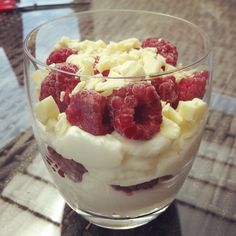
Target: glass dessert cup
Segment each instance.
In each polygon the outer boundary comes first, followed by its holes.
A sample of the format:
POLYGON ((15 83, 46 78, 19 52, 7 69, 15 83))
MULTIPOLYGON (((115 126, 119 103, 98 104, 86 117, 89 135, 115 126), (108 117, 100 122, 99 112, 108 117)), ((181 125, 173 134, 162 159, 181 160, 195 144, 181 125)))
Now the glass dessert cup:
MULTIPOLYGON (((46 166, 60 192, 70 207, 92 223, 106 228, 121 229, 133 228, 148 223, 168 208, 183 184, 190 170, 199 147, 204 127, 210 96, 212 65, 210 42, 206 34, 195 25, 182 19, 154 12, 117 10, 104 10, 78 13, 60 18, 42 25, 32 31, 24 41, 24 57, 25 83, 32 116, 33 131, 46 166), (110 41, 118 42, 125 39, 136 38, 142 41, 150 37, 160 37, 173 43, 178 51, 178 64, 170 60, 174 58, 172 51, 169 55, 171 59, 165 57, 163 64, 159 65, 159 73, 150 74, 133 74, 134 67, 129 67, 124 77, 109 76, 105 70, 90 74, 85 73, 66 69, 60 63, 48 62, 47 58, 52 51, 54 46, 62 48, 69 48, 77 50, 77 54, 82 53, 82 49, 78 50, 78 45, 76 41, 93 40, 91 41, 104 40, 108 45, 110 41), (43 96, 42 85, 50 87, 50 83, 43 82, 51 76, 58 81, 62 78, 78 80, 68 94, 67 88, 61 89, 58 99, 55 99, 55 83, 53 88, 47 89, 47 93, 53 92, 51 96, 43 96), (117 96, 120 100, 119 107, 133 109, 133 122, 136 126, 129 129, 124 129, 115 117, 119 112, 114 111, 117 96), (169 90, 159 90, 158 96, 154 81, 168 77, 174 77, 174 82, 170 82, 177 95, 177 100, 172 103, 167 99, 169 90), (198 81, 204 77, 204 87, 198 84, 191 87, 185 84, 181 87, 180 82, 189 77, 198 77, 198 81), (124 87, 127 94, 133 96, 136 100, 135 105, 131 106, 121 91, 124 87), (79 125, 74 115, 78 111, 75 104, 80 104, 83 120, 79 125), (195 86, 202 89, 201 93, 187 99, 186 91, 195 94, 195 86), (153 113, 149 110, 156 112, 155 125, 151 126, 153 113), (132 133, 137 131, 136 125, 140 128, 139 132, 136 136, 132 133), (109 83, 109 89, 104 89, 104 83, 109 83), (101 85, 99 90, 91 81, 101 85), (78 103, 77 99, 85 98, 82 102, 78 103), (148 108, 144 107, 145 100, 148 104, 148 108)), ((127 53, 133 50, 142 52, 145 46, 132 46, 128 43, 127 53)), ((103 43, 97 43, 98 47, 104 47, 103 43)))

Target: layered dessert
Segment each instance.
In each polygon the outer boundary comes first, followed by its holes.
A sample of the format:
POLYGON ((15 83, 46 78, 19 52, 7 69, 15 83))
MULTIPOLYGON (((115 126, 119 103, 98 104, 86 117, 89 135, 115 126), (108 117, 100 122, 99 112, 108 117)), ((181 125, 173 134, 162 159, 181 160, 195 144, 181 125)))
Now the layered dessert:
POLYGON ((34 107, 37 130, 45 145, 45 162, 63 196, 73 208, 106 216, 133 217, 166 207, 171 202, 182 185, 191 167, 193 159, 198 149, 202 133, 207 105, 204 101, 204 97, 208 80, 208 71, 200 69, 186 70, 178 61, 178 53, 176 47, 167 40, 156 37, 149 38, 142 41, 136 38, 130 38, 119 42, 89 41, 79 41, 64 37, 55 44, 55 48, 49 55, 46 61, 48 66, 46 70, 36 70, 32 77, 36 86, 35 93, 37 98, 34 107))

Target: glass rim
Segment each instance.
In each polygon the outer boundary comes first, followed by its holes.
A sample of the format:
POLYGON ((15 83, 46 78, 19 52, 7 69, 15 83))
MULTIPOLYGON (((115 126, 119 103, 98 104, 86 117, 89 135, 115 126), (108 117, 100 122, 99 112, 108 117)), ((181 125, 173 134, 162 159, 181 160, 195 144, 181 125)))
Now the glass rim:
POLYGON ((193 66, 198 64, 206 58, 208 57, 212 50, 211 42, 208 34, 197 25, 183 18, 159 12, 148 11, 142 10, 118 9, 102 9, 98 10, 92 10, 72 13, 65 15, 61 17, 57 17, 41 24, 30 31, 23 42, 23 50, 25 55, 33 62, 37 65, 39 65, 49 70, 55 71, 60 73, 64 73, 70 75, 83 78, 93 77, 104 79, 108 78, 109 79, 138 79, 145 80, 149 79, 153 77, 157 77, 171 74, 185 70, 193 66), (201 36, 204 41, 205 38, 206 44, 206 52, 198 59, 193 61, 193 62, 176 69, 155 74, 144 75, 136 76, 126 76, 114 77, 91 75, 78 74, 65 71, 53 66, 48 65, 35 57, 31 53, 28 49, 28 43, 31 36, 41 28, 46 25, 48 25, 59 20, 63 20, 64 19, 69 18, 80 15, 84 15, 94 13, 105 13, 103 12, 109 13, 107 12, 130 13, 142 13, 161 16, 171 18, 174 20, 180 21, 196 29, 201 36))

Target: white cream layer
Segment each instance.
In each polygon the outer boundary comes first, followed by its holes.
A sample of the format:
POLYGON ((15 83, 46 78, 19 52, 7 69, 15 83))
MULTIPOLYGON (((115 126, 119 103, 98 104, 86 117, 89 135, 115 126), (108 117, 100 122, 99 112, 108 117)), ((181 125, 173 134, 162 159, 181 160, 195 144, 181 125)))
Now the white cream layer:
POLYGON ((129 140, 123 137, 116 132, 102 136, 95 136, 88 133, 75 126, 69 126, 63 135, 57 135, 52 132, 46 131, 46 126, 39 122, 37 122, 39 129, 41 138, 49 145, 54 148, 57 152, 67 159, 71 159, 84 165, 90 174, 94 176, 103 183, 127 186, 142 183, 166 175, 173 175, 177 174, 185 163, 192 159, 192 154, 196 152, 200 142, 201 132, 201 128, 197 131, 195 135, 180 141, 180 138, 175 140, 165 137, 160 133, 156 134, 151 140, 143 141, 129 140))

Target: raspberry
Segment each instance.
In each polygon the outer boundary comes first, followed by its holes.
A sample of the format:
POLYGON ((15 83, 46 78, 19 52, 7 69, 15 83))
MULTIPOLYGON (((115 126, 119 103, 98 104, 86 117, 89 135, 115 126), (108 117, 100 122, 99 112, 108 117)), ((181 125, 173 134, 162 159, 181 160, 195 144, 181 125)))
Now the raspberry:
POLYGON ((111 70, 104 70, 102 73, 103 76, 107 77, 109 75, 110 71, 111 70))
POLYGON ((168 76, 164 77, 159 77, 154 80, 151 81, 152 84, 155 88, 161 99, 166 102, 171 104, 171 106, 176 107, 178 102, 178 88, 174 76, 168 76))
POLYGON ((166 62, 171 65, 176 66, 177 63, 178 53, 175 45, 172 44, 168 41, 161 38, 156 37, 153 37, 149 38, 145 39, 147 40, 142 41, 142 48, 149 47, 154 47, 156 48, 158 53, 162 55, 162 56, 166 58, 166 62))
MULTIPOLYGON (((69 101, 69 97, 68 95, 73 89, 80 81, 80 80, 73 75, 61 72, 55 71, 51 71, 48 76, 44 79, 41 85, 39 100, 42 100, 47 97, 51 95, 53 97, 59 108, 60 112, 64 112, 67 106, 69 101), (60 99, 60 92, 65 91, 67 100, 62 101, 60 99)), ((62 64, 57 66, 57 68, 64 71, 71 73, 75 73, 79 70, 78 69, 75 65, 67 64, 62 64)))
POLYGON ((84 173, 88 172, 85 167, 81 164, 76 162, 73 160, 67 159, 62 156, 58 153, 52 148, 48 146, 48 152, 47 161, 48 163, 55 172, 56 170, 61 177, 65 177, 66 174, 72 181, 77 182, 81 182, 84 173))
POLYGON ((182 79, 179 83, 178 85, 179 95, 179 100, 188 101, 186 100, 191 100, 194 98, 203 98, 205 91, 206 82, 208 78, 208 71, 199 71, 201 72, 196 72, 190 76, 182 79))
POLYGON ((69 48, 60 48, 58 49, 57 49, 51 52, 49 56, 46 61, 46 64, 49 65, 53 63, 61 63, 65 62, 68 57, 73 54, 75 54, 78 52, 69 48))
POLYGON ((152 188, 158 183, 159 179, 160 178, 155 178, 157 179, 154 179, 150 181, 135 185, 128 186, 112 185, 112 186, 115 190, 122 191, 127 192, 125 193, 130 193, 134 191, 144 190, 152 188))
POLYGON ((160 98, 155 89, 150 83, 146 82, 131 84, 118 90, 113 92, 109 97, 109 102, 110 114, 113 126, 117 132, 126 137, 130 139, 141 140, 147 140, 152 138, 160 129, 160 125, 162 121, 161 108, 160 98))
POLYGON ((73 96, 71 98, 70 104, 66 110, 67 120, 71 123, 69 124, 75 125, 88 132, 94 135, 104 135, 108 133, 111 133, 113 129, 110 124, 108 107, 107 102, 107 98, 103 96, 97 92, 92 90, 81 90, 73 96))

